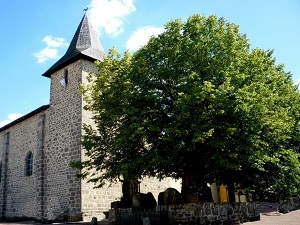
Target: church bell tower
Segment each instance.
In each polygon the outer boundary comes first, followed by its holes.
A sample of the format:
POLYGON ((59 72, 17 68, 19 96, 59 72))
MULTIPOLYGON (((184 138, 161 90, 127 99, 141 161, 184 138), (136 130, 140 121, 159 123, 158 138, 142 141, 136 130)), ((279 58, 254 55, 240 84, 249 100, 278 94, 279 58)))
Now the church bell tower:
POLYGON ((50 108, 49 106, 46 122, 46 131, 44 153, 44 193, 48 193, 43 198, 43 217, 55 220, 65 213, 74 218, 73 220, 78 220, 82 212, 83 203, 82 188, 82 181, 74 176, 79 172, 74 169, 70 168, 70 162, 80 160, 83 155, 81 147, 82 124, 86 118, 83 108, 83 99, 80 90, 80 85, 85 82, 88 74, 98 72, 94 63, 97 60, 102 61, 105 53, 99 40, 89 21, 89 17, 85 14, 80 23, 76 31, 68 49, 63 57, 62 57, 42 75, 51 79, 50 96, 50 108))

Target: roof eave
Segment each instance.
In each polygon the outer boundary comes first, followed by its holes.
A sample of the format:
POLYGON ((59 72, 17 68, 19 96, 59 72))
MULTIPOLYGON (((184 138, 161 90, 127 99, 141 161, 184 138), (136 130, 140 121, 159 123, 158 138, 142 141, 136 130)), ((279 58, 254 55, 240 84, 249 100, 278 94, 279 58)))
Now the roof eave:
POLYGON ((84 59, 90 61, 90 62, 94 62, 98 60, 99 59, 96 59, 87 55, 80 53, 74 57, 70 58, 63 62, 58 65, 52 67, 45 72, 45 73, 41 75, 45 77, 51 78, 51 75, 58 71, 59 70, 76 61, 80 59, 84 59))
POLYGON ((43 111, 47 110, 50 106, 51 105, 44 105, 40 107, 25 115, 17 119, 6 125, 2 127, 0 127, 0 132, 1 132, 25 120, 43 111))

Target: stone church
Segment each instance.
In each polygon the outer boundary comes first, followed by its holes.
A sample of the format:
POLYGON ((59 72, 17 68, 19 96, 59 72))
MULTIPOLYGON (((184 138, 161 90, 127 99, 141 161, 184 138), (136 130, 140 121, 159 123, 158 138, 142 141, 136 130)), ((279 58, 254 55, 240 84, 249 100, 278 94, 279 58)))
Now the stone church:
MULTIPOLYGON (((105 53, 99 40, 89 21, 88 17, 85 13, 64 56, 60 59, 42 75, 46 79, 50 79, 50 103, 38 108, 18 119, 0 128, 0 204, 1 218, 33 218, 39 220, 55 220, 66 219, 70 221, 83 220, 88 221, 93 217, 104 218, 103 212, 108 211, 111 202, 118 200, 122 197, 122 188, 120 183, 109 185, 99 189, 94 189, 92 184, 76 178, 77 170, 70 168, 70 162, 80 160, 85 157, 81 144, 82 124, 91 122, 89 113, 83 110, 84 103, 80 89, 81 84, 87 82, 86 75, 97 72, 94 62, 103 59, 105 53)), ((159 192, 163 191, 168 187, 179 187, 172 179, 160 181, 148 178, 141 181, 139 188, 144 193, 151 191, 156 198, 159 192)))

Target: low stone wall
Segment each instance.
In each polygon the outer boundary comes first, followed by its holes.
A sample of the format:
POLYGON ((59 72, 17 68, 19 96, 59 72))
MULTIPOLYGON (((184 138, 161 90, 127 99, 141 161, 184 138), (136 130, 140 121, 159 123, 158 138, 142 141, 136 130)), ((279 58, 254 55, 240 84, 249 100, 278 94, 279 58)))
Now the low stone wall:
POLYGON ((154 209, 150 210, 135 210, 130 208, 126 209, 112 209, 110 213, 111 215, 115 215, 114 219, 117 225, 143 225, 143 218, 149 218, 151 225, 179 225, 183 224, 187 225, 198 224, 239 224, 242 222, 260 220, 259 206, 255 203, 240 203, 228 204, 206 203, 192 203, 190 204, 163 206, 158 206, 154 209))
POLYGON ((295 196, 297 197, 292 197, 288 199, 279 205, 278 210, 279 212, 283 213, 287 213, 294 210, 300 209, 300 196, 295 196))

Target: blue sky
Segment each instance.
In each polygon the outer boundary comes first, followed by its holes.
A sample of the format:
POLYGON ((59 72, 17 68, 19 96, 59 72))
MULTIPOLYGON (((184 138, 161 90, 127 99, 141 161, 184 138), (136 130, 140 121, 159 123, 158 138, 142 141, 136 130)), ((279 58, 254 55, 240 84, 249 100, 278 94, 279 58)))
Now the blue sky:
POLYGON ((150 0, 31 0, 27 1, 13 0, 0 0, 1 15, 0 24, 0 39, 1 47, 0 65, 1 69, 0 78, 0 127, 19 116, 24 115, 41 106, 49 103, 49 94, 50 79, 40 76, 59 59, 65 52, 84 13, 83 9, 89 5, 88 13, 92 23, 99 33, 102 44, 106 51, 111 47, 115 46, 121 53, 128 49, 133 51, 146 42, 151 34, 155 35, 163 30, 164 24, 173 19, 181 18, 185 20, 190 16, 196 13, 208 16, 214 14, 240 26, 240 32, 246 34, 252 48, 273 49, 277 64, 285 64, 285 70, 292 72, 295 83, 300 80, 300 0, 150 0))

